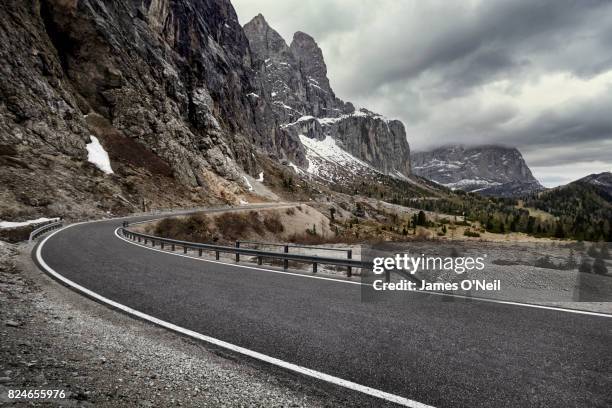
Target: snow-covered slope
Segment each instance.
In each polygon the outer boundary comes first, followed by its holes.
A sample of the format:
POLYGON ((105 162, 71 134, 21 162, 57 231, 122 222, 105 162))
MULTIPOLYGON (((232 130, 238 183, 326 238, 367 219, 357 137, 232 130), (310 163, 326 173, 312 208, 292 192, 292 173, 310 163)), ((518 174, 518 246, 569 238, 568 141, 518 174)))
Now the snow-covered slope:
POLYGON ((368 174, 372 175, 378 171, 373 167, 352 155, 340 147, 335 139, 330 136, 326 136, 324 140, 313 139, 301 134, 299 138, 306 150, 306 156, 309 164, 306 172, 311 175, 322 179, 329 182, 339 182, 346 181, 353 178, 355 174, 368 174))

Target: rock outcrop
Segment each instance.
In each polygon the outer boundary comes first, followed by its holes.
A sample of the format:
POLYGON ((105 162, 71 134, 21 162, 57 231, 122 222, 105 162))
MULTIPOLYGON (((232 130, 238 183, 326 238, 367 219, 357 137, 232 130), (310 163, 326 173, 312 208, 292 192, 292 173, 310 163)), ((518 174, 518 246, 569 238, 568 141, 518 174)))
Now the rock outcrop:
POLYGON ((518 149, 500 146, 479 146, 469 147, 454 145, 437 148, 426 152, 412 152, 412 159, 413 173, 450 188, 487 195, 504 196, 518 196, 542 190, 544 189, 534 177, 518 149))
MULTIPOLYGON (((260 96, 269 99, 276 117, 281 124, 281 131, 286 135, 285 140, 295 140, 300 134, 319 141, 331 136, 341 148, 385 174, 404 177, 410 175, 410 152, 403 123, 396 120, 390 120, 364 109, 356 110, 353 105, 338 98, 331 87, 327 75, 327 68, 321 50, 312 37, 302 32, 296 32, 290 45, 270 26, 260 13, 243 27, 251 47, 253 63, 260 86, 260 96)), ((305 167, 306 163, 297 162, 305 167)))
POLYGON ((25 1, 9 0, 0 4, 0 146, 11 146, 11 154, 2 154, 2 162, 11 164, 0 168, 1 219, 22 216, 20 208, 29 213, 82 213, 89 207, 93 212, 139 208, 142 200, 168 205, 211 199, 232 202, 232 195, 240 189, 244 172, 255 174, 259 171, 253 148, 281 157, 287 149, 300 158, 299 141, 278 140, 273 135, 286 136, 280 132, 268 101, 247 96, 259 87, 252 68, 249 44, 229 0, 119 0, 115 1, 91 0, 74 1, 56 0, 25 1), (116 175, 105 177, 89 167, 85 146, 94 134, 109 153, 116 175), (50 208, 50 203, 63 203, 50 208))

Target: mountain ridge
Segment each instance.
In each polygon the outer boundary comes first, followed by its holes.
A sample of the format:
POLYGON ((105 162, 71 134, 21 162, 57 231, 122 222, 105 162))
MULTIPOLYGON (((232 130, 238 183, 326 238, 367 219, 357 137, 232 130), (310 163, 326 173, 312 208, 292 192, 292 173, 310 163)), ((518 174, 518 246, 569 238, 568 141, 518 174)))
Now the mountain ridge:
POLYGON ((520 196, 545 189, 534 177, 518 149, 514 147, 492 144, 469 146, 456 144, 443 146, 427 151, 416 151, 412 153, 413 170, 415 174, 429 179, 452 189, 457 189, 469 192, 477 192, 483 195, 506 196, 520 196))
MULTIPOLYGON (((353 104, 339 99, 330 86, 323 54, 313 37, 300 31, 295 32, 290 45, 270 26, 262 15, 259 14, 243 26, 256 62, 257 74, 262 91, 272 100, 272 107, 283 132, 292 140, 299 139, 303 136, 322 142, 330 136, 340 148, 383 174, 401 178, 411 175, 410 158, 410 149, 406 136, 404 125, 399 121, 386 119, 365 109, 356 110, 353 104)), ((313 167, 303 162, 297 164, 306 172, 313 167)), ((311 153, 309 162, 316 160, 311 153)), ((307 150, 307 154, 313 150, 307 150)))

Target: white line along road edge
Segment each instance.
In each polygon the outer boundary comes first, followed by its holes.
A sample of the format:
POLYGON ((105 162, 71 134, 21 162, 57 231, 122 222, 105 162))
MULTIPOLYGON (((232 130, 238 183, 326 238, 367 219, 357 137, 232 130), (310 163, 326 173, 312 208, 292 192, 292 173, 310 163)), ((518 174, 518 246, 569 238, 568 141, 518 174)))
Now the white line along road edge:
POLYGON ((86 223, 86 222, 72 224, 49 235, 37 246, 35 255, 38 262, 49 274, 73 289, 86 295, 100 302, 129 314, 157 325, 179 333, 214 345, 294 372, 375 397, 404 406, 412 408, 434 408, 434 407, 396 395, 362 385, 311 369, 297 365, 254 351, 181 327, 141 312, 102 296, 64 277, 49 266, 44 260, 41 255, 42 248, 47 241, 56 234, 68 228, 86 223))
POLYGON ((357 285, 370 286, 370 284, 357 281, 333 278, 329 277, 310 275, 303 273, 298 273, 264 268, 247 265, 243 265, 201 258, 174 252, 169 252, 165 250, 150 247, 143 244, 132 241, 122 236, 118 232, 120 228, 119 227, 115 229, 114 233, 116 237, 128 243, 144 249, 164 253, 162 254, 177 256, 203 262, 225 265, 240 268, 279 274, 293 276, 310 279, 315 279, 357 285))
MULTIPOLYGON (((160 252, 169 255, 183 257, 203 262, 229 265, 234 267, 266 272, 293 276, 303 278, 315 279, 338 282, 339 283, 369 286, 372 284, 356 281, 324 277, 262 268, 253 266, 241 265, 196 257, 174 252, 170 252, 144 245, 130 240, 121 236, 118 232, 120 228, 116 228, 114 233, 116 237, 128 243, 144 249, 160 252)), ((612 318, 612 314, 575 309, 571 309, 559 307, 517 302, 470 296, 422 290, 409 293, 419 295, 429 295, 449 297, 474 301, 489 303, 494 303, 515 306, 534 308, 576 314, 612 318)))

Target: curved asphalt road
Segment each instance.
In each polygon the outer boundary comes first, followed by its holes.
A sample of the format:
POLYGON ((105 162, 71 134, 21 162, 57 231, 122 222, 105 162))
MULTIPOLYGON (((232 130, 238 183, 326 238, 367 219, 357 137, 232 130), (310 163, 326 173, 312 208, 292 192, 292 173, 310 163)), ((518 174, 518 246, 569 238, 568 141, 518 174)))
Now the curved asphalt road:
MULTIPOLYGON (((112 300, 171 323, 255 351, 363 385, 438 407, 579 407, 612 406, 612 319, 557 311, 475 301, 466 301, 418 293, 387 293, 382 300, 363 302, 360 285, 288 275, 213 263, 156 252, 126 242, 113 235, 121 219, 77 225, 60 231, 48 239, 41 250, 42 257, 49 266, 67 278, 112 300)), ((370 398, 363 398, 363 405, 378 405, 370 398)))

